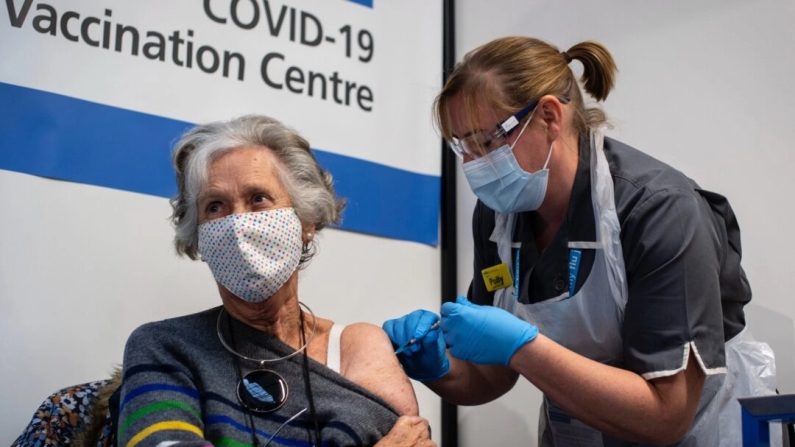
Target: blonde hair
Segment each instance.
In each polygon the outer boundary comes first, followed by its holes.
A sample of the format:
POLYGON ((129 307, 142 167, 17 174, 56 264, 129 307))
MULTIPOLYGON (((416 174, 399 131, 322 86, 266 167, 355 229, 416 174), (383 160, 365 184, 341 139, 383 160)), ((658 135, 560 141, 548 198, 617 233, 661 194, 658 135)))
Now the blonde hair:
POLYGON ((457 64, 434 102, 434 113, 437 125, 446 140, 452 137, 450 113, 450 101, 460 94, 472 129, 477 128, 478 107, 490 107, 507 115, 515 113, 533 101, 545 95, 552 95, 569 100, 574 112, 571 124, 580 136, 596 126, 606 123, 606 115, 601 109, 594 107, 586 108, 575 76, 569 66, 571 60, 581 61, 583 68, 582 81, 585 91, 598 101, 604 100, 612 89, 617 69, 614 60, 606 48, 597 42, 587 41, 575 45, 565 52, 561 52, 554 46, 535 38, 514 36, 496 39, 471 51, 457 64))

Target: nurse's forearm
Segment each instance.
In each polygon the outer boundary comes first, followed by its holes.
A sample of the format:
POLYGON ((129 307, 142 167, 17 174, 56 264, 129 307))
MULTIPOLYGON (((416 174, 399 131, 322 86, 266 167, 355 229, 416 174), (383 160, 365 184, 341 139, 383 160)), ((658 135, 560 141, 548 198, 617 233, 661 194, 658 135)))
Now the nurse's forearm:
POLYGON ((567 349, 541 334, 535 340, 523 346, 512 358, 510 366, 533 383, 558 405, 575 417, 596 429, 622 439, 653 444, 669 444, 680 440, 690 428, 697 408, 705 376, 691 356, 687 369, 669 377, 648 381, 639 375, 629 371, 596 362, 567 349))
POLYGON ((501 366, 476 365, 453 357, 448 353, 450 364, 450 372, 444 378, 431 382, 424 382, 428 387, 447 401, 457 405, 479 405, 494 400, 509 391, 517 381, 518 374, 510 368, 501 366))

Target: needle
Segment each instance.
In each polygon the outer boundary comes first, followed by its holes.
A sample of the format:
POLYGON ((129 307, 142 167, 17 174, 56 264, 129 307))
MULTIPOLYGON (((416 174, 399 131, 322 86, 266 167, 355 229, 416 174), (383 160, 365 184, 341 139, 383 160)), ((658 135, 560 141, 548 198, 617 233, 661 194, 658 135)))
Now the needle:
POLYGON ((395 352, 396 355, 401 353, 420 340, 426 336, 431 332, 436 329, 440 328, 440 321, 436 321, 425 333, 417 337, 411 339, 406 343, 398 348, 395 352))

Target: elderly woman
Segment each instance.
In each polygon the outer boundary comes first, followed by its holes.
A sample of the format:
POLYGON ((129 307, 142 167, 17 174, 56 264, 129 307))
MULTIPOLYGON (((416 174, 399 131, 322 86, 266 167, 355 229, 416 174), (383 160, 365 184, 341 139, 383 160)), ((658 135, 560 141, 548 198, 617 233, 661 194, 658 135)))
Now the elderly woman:
POLYGON ((376 326, 360 323, 343 327, 313 314, 298 298, 298 272, 311 257, 316 232, 338 220, 342 204, 335 198, 330 175, 319 167, 306 140, 274 119, 261 116, 247 116, 230 121, 199 126, 186 133, 173 152, 179 190, 172 202, 177 253, 207 262, 217 283, 222 306, 195 314, 142 325, 130 336, 125 349, 118 436, 120 446, 298 445, 431 445, 427 422, 418 416, 417 400, 384 332, 376 326))

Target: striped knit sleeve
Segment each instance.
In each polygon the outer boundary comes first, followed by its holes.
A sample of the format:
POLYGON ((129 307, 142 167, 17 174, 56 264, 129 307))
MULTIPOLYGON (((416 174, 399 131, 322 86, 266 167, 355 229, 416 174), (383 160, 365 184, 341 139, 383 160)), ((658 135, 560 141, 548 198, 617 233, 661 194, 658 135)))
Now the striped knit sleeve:
POLYGON ((178 362, 163 344, 163 338, 158 336, 154 326, 150 324, 136 329, 127 341, 124 358, 124 375, 121 390, 117 438, 119 447, 166 447, 170 446, 189 447, 195 446, 200 447, 213 445, 204 439, 204 430, 201 413, 200 395, 188 368, 178 362))

